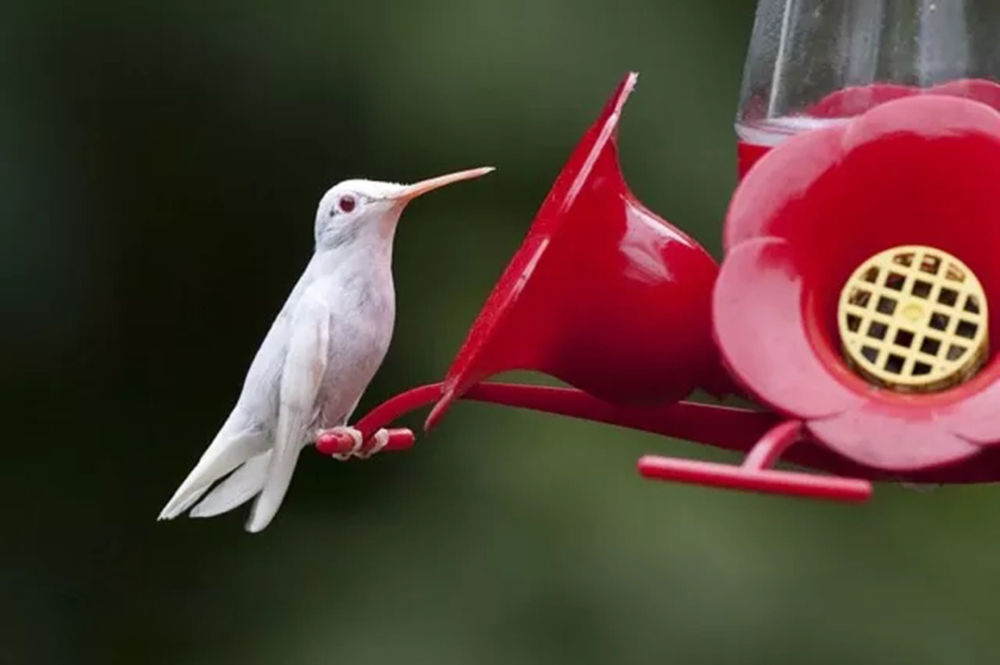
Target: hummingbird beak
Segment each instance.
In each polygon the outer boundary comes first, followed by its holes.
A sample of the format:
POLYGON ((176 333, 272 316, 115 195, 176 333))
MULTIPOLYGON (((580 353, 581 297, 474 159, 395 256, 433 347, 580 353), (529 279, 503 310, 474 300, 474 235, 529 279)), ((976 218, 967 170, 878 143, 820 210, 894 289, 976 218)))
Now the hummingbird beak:
POLYGON ((401 190, 389 197, 395 201, 408 202, 431 191, 456 182, 480 177, 493 171, 495 167, 482 167, 479 168, 461 171, 421 181, 412 185, 404 186, 401 190))

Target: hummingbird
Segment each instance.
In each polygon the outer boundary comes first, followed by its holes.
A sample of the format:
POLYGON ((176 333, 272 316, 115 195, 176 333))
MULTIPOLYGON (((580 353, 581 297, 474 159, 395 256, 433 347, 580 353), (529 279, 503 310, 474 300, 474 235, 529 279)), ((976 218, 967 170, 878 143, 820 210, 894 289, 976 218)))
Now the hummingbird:
MULTIPOLYGON (((395 316, 395 296, 391 264, 394 237, 399 218, 408 202, 439 187, 488 174, 492 166, 456 172, 409 185, 358 179, 344 181, 329 189, 319 201, 314 224, 315 248, 312 257, 269 330, 251 364, 234 408, 201 458, 160 513, 159 520, 172 519, 190 508, 192 517, 211 517, 235 508, 255 498, 245 529, 258 533, 272 521, 288 489, 300 450, 328 430, 349 436, 355 444, 351 452, 339 457, 364 456, 360 431, 345 425, 383 360, 391 340, 395 316)), ((376 434, 369 454, 385 445, 388 436, 384 429, 376 434)))

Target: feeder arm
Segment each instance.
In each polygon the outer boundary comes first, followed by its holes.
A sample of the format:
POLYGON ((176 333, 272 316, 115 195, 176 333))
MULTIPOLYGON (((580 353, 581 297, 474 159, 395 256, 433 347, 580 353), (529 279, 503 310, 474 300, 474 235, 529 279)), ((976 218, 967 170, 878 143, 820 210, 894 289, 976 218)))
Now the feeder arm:
MULTIPOLYGON (((780 456, 793 462, 835 473, 856 475, 866 478, 880 477, 879 472, 855 465, 809 442, 798 420, 785 420, 770 412, 685 401, 657 406, 626 406, 607 403, 577 389, 487 382, 473 386, 461 399, 527 409, 584 419, 697 442, 747 454, 746 461, 740 466, 647 455, 639 459, 638 468, 645 477, 723 487, 850 501, 865 500, 871 493, 868 480, 771 469, 780 456)), ((442 383, 431 383, 408 390, 378 405, 355 423, 369 448, 372 436, 380 429, 386 428, 408 413, 435 403, 442 395, 442 383)), ((350 450, 353 444, 349 438, 329 433, 320 436, 316 443, 317 450, 326 455, 341 454, 350 450)), ((383 450, 403 450, 412 446, 416 438, 410 429, 389 427, 389 439, 383 450)))

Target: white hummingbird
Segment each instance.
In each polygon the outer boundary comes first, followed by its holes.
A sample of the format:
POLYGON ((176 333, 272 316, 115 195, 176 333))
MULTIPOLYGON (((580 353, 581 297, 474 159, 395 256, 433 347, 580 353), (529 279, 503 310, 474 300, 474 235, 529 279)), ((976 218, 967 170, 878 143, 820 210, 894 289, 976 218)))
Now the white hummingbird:
MULTIPOLYGON (((391 266, 393 242, 397 221, 409 200, 451 183, 482 176, 494 169, 487 167, 449 174, 410 185, 363 180, 346 180, 329 189, 319 202, 315 220, 315 252, 254 357, 236 405, 207 450, 161 512, 159 519, 172 519, 193 506, 191 517, 210 517, 232 509, 257 496, 245 529, 257 533, 270 523, 286 494, 300 450, 313 442, 320 431, 334 429, 349 434, 355 443, 353 453, 361 451, 361 434, 345 425, 384 357, 390 343, 395 315, 395 298, 391 266), (204 496, 214 482, 229 474, 225 479, 204 496)), ((387 436, 384 430, 376 435, 376 449, 383 445, 387 436)))

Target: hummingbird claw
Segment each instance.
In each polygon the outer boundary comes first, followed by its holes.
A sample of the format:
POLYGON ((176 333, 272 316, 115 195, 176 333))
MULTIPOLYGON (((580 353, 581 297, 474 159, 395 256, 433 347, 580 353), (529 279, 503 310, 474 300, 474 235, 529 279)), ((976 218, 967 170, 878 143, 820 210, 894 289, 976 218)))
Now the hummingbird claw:
POLYGON ((339 437, 348 436, 353 442, 353 446, 349 451, 334 453, 330 456, 340 461, 346 461, 353 456, 357 455, 362 448, 364 442, 362 433, 357 428, 346 426, 340 426, 327 431, 328 434, 332 434, 339 437))
POLYGON ((384 449, 389 442, 390 436, 387 429, 381 427, 372 437, 373 444, 370 448, 357 451, 356 456, 360 459, 366 459, 379 452, 384 449))
POLYGON ((340 426, 317 433, 317 441, 327 441, 331 439, 345 443, 348 438, 353 444, 348 450, 338 447, 339 452, 330 452, 321 448, 321 451, 340 461, 346 461, 353 457, 360 459, 366 459, 386 448, 391 441, 391 434, 387 429, 382 428, 375 432, 368 441, 364 440, 362 432, 356 428, 348 426, 340 426))

